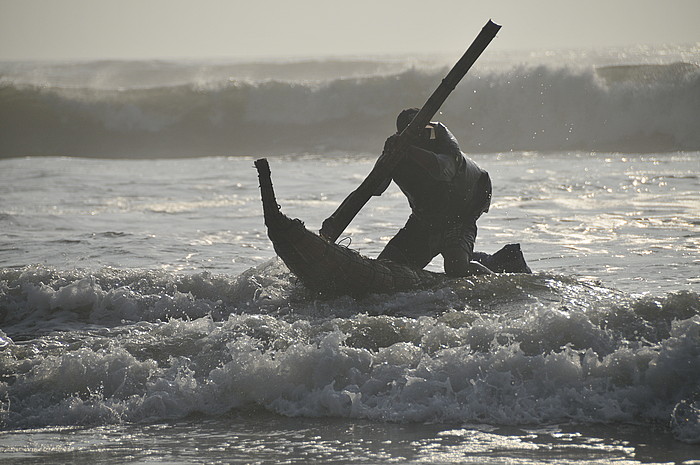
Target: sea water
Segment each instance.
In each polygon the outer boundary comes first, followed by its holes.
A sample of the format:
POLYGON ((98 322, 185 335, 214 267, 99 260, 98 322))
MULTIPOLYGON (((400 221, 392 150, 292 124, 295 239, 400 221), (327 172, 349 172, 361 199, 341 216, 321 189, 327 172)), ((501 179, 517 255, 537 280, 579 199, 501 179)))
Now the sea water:
MULTIPOLYGON (((2 64, 1 153, 0 190, 0 458, 13 463, 386 463, 696 463, 700 454, 700 173, 698 47, 496 56, 467 78, 440 115, 475 161, 491 173, 495 190, 491 211, 480 219, 476 249, 492 253, 506 243, 519 242, 534 273, 451 280, 435 287, 390 295, 326 298, 309 294, 276 257, 264 227, 254 159, 268 156, 281 210, 315 230, 371 169, 385 137, 393 131, 393 111, 437 85, 444 65, 431 60, 381 59, 248 64, 132 62, 2 64)), ((371 201, 339 239, 343 244, 374 257, 409 216, 405 197, 395 186, 371 201)), ((438 258, 428 268, 441 271, 438 258)))

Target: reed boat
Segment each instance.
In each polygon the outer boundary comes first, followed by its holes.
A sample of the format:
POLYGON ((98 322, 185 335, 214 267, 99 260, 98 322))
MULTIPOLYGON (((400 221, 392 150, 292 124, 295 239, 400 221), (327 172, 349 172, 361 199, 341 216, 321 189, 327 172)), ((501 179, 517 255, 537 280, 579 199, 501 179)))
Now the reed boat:
MULTIPOLYGON (((415 268, 387 260, 380 260, 364 256, 357 251, 328 240, 309 230, 300 219, 290 218, 283 213, 277 202, 271 179, 271 172, 267 159, 262 158, 254 161, 258 173, 265 224, 275 251, 293 274, 311 291, 326 295, 344 295, 359 296, 375 293, 392 293, 430 287, 453 278, 443 274, 415 268)), ((478 254, 491 270, 499 272, 530 272, 522 256, 519 244, 509 244, 494 255, 478 254)))

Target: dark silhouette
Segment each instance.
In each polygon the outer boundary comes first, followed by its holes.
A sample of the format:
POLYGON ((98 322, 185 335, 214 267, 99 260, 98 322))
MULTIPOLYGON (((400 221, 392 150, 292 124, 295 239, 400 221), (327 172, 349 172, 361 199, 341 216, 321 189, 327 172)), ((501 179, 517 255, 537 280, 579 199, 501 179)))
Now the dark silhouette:
MULTIPOLYGON (((452 276, 461 276, 491 273, 488 264, 477 261, 488 262, 490 255, 474 252, 474 245, 477 235, 476 221, 481 215, 489 210, 492 192, 489 174, 461 152, 457 140, 443 124, 430 122, 421 133, 404 148, 404 157, 392 174, 392 178, 407 197, 412 211, 407 223, 389 242, 378 258, 390 260, 422 269, 438 254, 443 256, 445 274, 452 276)), ((397 138, 418 112, 418 107, 401 111, 397 119, 397 133, 387 138, 384 154, 395 152, 397 138)), ((375 195, 381 195, 392 180, 388 180, 375 195)))

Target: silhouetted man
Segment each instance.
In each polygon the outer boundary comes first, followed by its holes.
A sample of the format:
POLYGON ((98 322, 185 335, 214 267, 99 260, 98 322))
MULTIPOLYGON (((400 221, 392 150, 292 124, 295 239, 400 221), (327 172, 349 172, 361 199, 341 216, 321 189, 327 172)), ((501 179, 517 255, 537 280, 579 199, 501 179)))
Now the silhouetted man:
MULTIPOLYGON (((443 124, 431 122, 412 143, 405 147, 403 159, 394 170, 392 178, 407 197, 411 208, 411 214, 406 224, 389 242, 378 258, 387 259, 422 269, 438 254, 443 256, 445 273, 452 276, 461 276, 491 273, 486 266, 474 261, 474 245, 477 234, 476 220, 489 209, 491 197, 491 182, 489 174, 462 153, 456 139, 443 124)), ((396 151, 396 139, 420 110, 412 107, 401 112, 397 119, 397 133, 389 137, 385 144, 385 153, 396 151)), ((389 185, 390 180, 375 193, 380 196, 389 185)))

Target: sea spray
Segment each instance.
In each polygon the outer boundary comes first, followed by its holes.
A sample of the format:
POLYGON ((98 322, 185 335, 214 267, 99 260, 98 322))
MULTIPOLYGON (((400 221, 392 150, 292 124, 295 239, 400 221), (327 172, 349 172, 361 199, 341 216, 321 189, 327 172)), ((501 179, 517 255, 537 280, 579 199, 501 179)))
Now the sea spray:
MULTIPOLYGON (((55 155, 102 157, 170 157, 298 153, 375 152, 394 130, 393 121, 402 108, 421 105, 444 76, 444 69, 426 65, 387 74, 385 70, 362 76, 353 75, 319 80, 248 79, 234 78, 200 84, 191 81, 159 86, 114 88, 36 84, 27 77, 0 77, 0 156, 55 155)), ((515 65, 477 69, 464 78, 438 116, 456 135, 465 151, 482 153, 517 150, 567 150, 636 152, 700 150, 700 138, 694 124, 700 117, 700 72, 694 63, 673 63, 661 65, 636 65, 625 69, 544 65, 515 65)))
POLYGON ((321 300, 299 288, 276 260, 233 278, 203 274, 186 277, 164 273, 107 270, 95 273, 66 272, 37 268, 2 272, 3 335, 1 399, 5 399, 1 415, 5 429, 55 425, 89 425, 179 418, 197 412, 213 416, 229 410, 258 407, 284 415, 341 417, 400 422, 465 422, 504 425, 548 424, 572 421, 586 423, 635 422, 667 424, 684 441, 695 442, 693 408, 700 372, 700 305, 697 293, 678 292, 659 297, 634 297, 586 282, 544 274, 456 280, 436 289, 393 295, 321 300), (27 328, 41 329, 44 335, 26 339, 27 328))

